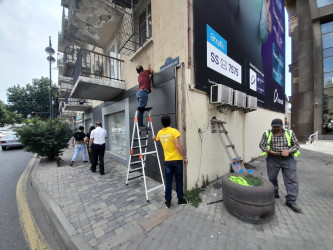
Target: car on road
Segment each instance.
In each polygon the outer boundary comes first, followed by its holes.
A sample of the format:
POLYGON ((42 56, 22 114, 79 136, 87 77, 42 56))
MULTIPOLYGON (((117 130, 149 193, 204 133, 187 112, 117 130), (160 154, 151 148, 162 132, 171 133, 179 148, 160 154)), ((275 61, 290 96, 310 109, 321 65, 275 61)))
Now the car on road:
POLYGON ((23 147, 23 146, 19 140, 19 137, 15 134, 17 133, 7 133, 0 139, 0 143, 2 150, 5 150, 10 148, 23 147))

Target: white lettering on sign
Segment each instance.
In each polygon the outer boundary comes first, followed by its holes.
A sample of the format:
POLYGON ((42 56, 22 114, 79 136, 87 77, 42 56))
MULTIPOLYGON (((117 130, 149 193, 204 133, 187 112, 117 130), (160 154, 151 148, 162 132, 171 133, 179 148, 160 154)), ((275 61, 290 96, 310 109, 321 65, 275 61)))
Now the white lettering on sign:
POLYGON ((276 103, 276 102, 282 105, 283 105, 283 100, 281 99, 279 99, 278 92, 276 88, 274 92, 274 98, 273 96, 274 100, 274 103, 276 103))
POLYGON ((242 76, 242 70, 241 65, 236 62, 214 46, 208 42, 207 43, 207 67, 208 67, 221 74, 239 83, 243 83, 241 82, 242 76))

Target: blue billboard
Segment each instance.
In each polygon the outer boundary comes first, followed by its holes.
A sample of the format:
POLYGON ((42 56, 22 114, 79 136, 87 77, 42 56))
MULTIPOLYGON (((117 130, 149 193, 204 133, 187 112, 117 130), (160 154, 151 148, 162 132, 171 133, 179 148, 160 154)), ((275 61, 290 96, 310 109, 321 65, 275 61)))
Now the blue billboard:
POLYGON ((284 0, 278 0, 212 0, 208 1, 200 0, 194 0, 193 4, 194 12, 194 39, 195 87, 208 93, 212 84, 222 84, 258 98, 258 105, 276 111, 284 112, 285 73, 285 45, 284 0))

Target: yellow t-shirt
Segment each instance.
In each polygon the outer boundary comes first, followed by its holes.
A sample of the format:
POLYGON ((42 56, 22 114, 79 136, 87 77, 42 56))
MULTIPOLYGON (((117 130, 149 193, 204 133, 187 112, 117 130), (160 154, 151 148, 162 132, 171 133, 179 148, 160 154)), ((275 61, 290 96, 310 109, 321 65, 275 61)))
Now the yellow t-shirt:
POLYGON ((164 150, 165 160, 166 161, 182 160, 183 158, 176 148, 174 141, 174 139, 179 137, 181 136, 180 132, 176 129, 170 127, 166 127, 159 131, 156 137, 156 141, 161 141, 162 146, 164 150))

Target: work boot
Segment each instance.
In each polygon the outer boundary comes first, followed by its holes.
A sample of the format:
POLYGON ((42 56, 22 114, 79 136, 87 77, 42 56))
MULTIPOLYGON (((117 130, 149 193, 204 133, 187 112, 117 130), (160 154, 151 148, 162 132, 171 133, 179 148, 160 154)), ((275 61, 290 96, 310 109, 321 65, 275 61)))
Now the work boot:
POLYGON ((178 204, 181 205, 186 205, 188 203, 186 199, 182 198, 178 200, 178 204))
POLYGON ((293 211, 298 213, 302 213, 302 209, 295 203, 286 202, 286 206, 290 207, 293 211))
POLYGON ((165 201, 165 206, 166 204, 167 208, 170 208, 171 206, 171 201, 165 201))

